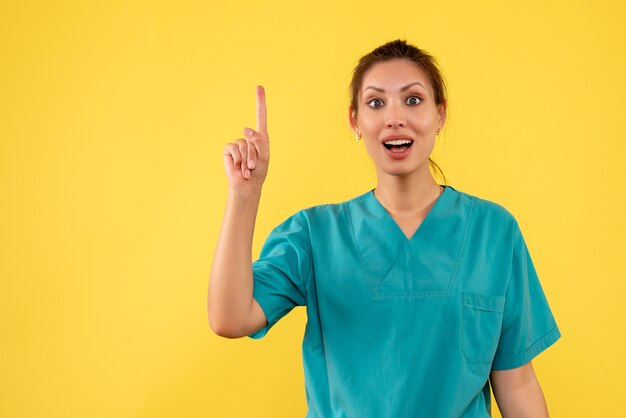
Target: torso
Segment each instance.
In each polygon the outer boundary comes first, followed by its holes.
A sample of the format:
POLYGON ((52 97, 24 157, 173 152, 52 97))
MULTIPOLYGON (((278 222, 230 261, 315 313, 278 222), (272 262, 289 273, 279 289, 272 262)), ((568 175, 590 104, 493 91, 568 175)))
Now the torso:
POLYGON ((327 416, 379 417, 383 416, 488 417, 485 390, 491 365, 471 355, 492 356, 496 351, 502 315, 485 311, 480 322, 474 316, 480 309, 469 310, 476 296, 489 305, 503 304, 502 277, 508 277, 502 263, 481 264, 479 260, 505 260, 510 236, 501 237, 508 229, 503 222, 496 222, 494 230, 474 224, 474 199, 451 189, 420 210, 390 213, 370 191, 341 205, 312 208, 303 222, 310 234, 303 243, 311 246, 313 276, 303 294, 307 295, 307 325, 303 345, 308 391, 316 395, 309 398, 310 417, 327 416), (451 402, 446 391, 427 392, 422 385, 432 385, 455 392, 455 401, 451 402), (380 391, 381 382, 388 385, 385 402, 372 395, 380 391), (486 233, 489 237, 489 249, 482 245, 486 233))
MULTIPOLYGON (((280 318, 296 304, 306 305, 307 323, 302 346, 309 417, 346 416, 371 417, 391 416, 466 417, 488 417, 490 408, 489 376, 497 349, 514 352, 513 343, 501 345, 500 335, 505 317, 504 308, 511 270, 517 226, 515 219, 501 206, 457 191, 450 186, 432 206, 395 216, 386 211, 371 191, 340 204, 321 205, 298 212, 296 219, 277 230, 261 253, 264 259, 255 265, 255 294, 262 306, 271 307, 271 318, 280 318), (378 395, 385 388, 384 402, 378 395)), ((522 305, 511 299, 510 310, 522 305)), ((517 259, 526 262, 522 252, 517 259)))

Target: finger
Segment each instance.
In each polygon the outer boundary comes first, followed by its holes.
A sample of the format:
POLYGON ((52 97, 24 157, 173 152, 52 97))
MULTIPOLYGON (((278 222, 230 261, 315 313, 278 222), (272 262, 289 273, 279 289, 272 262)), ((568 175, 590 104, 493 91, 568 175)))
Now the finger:
POLYGON ((264 159, 268 158, 269 149, 269 145, 266 139, 268 135, 262 135, 255 131, 250 128, 245 128, 243 131, 245 137, 247 141, 249 141, 254 145, 255 153, 253 157, 255 162, 255 167, 259 158, 264 159))
MULTIPOLYGON (((250 148, 254 149, 254 155, 248 158, 248 162, 252 158, 256 167, 256 161, 260 153, 258 152, 260 144, 259 140, 260 141, 262 137, 259 133, 250 128, 244 128, 243 132, 246 140, 250 143, 250 148)), ((250 169, 255 168, 253 167, 249 167, 250 169)))
POLYGON ((248 151, 248 141, 246 140, 239 140, 238 143, 239 151, 241 155, 241 167, 240 165, 241 172, 243 177, 246 178, 249 176, 249 172, 247 162, 248 154, 247 149, 248 151), (246 175, 246 172, 248 172, 248 175, 246 175))
POLYGON ((260 132, 267 133, 267 120, 266 99, 264 87, 259 85, 257 88, 257 130, 260 132))
POLYGON ((248 155, 247 168, 251 170, 255 168, 256 164, 257 157, 257 151, 254 143, 250 141, 246 141, 248 142, 248 155))
POLYGON ((240 167, 242 159, 238 146, 235 144, 231 143, 226 146, 224 150, 224 156, 228 156, 232 158, 233 165, 232 163, 232 165, 234 169, 238 170, 240 167))

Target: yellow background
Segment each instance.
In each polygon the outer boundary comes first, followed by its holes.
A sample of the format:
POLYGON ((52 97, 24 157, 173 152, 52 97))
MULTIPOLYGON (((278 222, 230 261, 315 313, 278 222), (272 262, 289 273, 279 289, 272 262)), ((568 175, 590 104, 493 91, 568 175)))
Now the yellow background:
POLYGON ((212 335, 206 316, 207 281, 228 191, 222 154, 224 145, 240 137, 243 126, 255 126, 255 84, 263 84, 267 91, 271 162, 258 216, 253 252, 255 258, 270 230, 295 211, 316 204, 338 202, 368 191, 375 185, 375 172, 362 143, 356 143, 347 125, 348 83, 357 58, 386 41, 402 37, 437 56, 450 87, 449 119, 433 156, 454 188, 502 204, 518 218, 563 338, 533 361, 553 417, 613 417, 623 410, 626 340, 624 333, 625 263, 626 98, 626 10, 621 1, 486 1, 310 2, 296 5, 285 1, 126 2, 4 2, 0 6, 0 417, 303 417, 306 409, 300 347, 306 316, 303 308, 294 309, 263 340, 228 340, 212 335))

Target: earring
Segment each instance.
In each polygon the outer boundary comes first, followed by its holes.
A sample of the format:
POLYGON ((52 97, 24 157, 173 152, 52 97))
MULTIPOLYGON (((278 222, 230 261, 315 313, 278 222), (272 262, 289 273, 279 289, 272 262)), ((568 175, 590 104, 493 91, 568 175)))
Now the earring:
POLYGON ((436 136, 438 136, 440 132, 440 130, 439 128, 436 132, 436 136))
POLYGON ((355 134, 356 141, 358 142, 362 137, 357 131, 355 134))

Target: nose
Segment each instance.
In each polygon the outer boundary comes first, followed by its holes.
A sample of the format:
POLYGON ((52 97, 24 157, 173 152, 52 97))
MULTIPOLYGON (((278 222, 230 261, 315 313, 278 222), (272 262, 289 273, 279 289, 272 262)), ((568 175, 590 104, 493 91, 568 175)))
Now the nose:
POLYGON ((387 107, 385 117, 385 123, 388 128, 401 127, 406 127, 406 117, 402 108, 402 107, 395 104, 390 103, 387 107))

